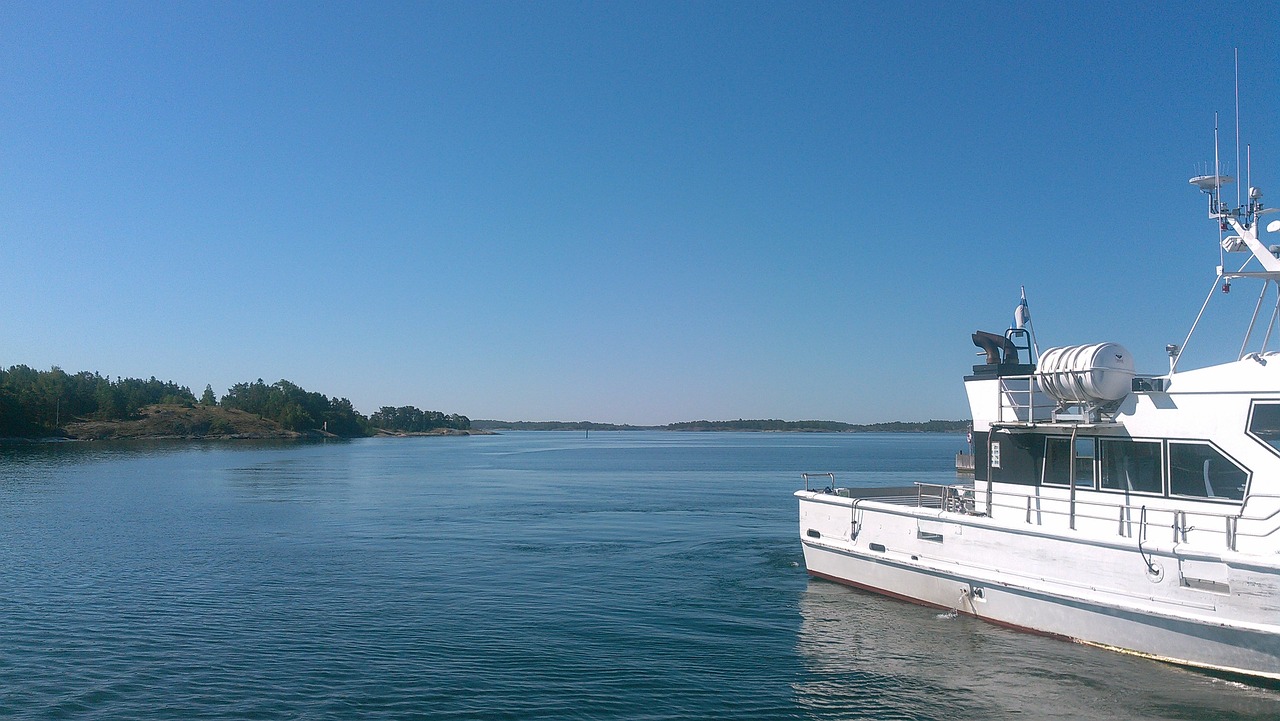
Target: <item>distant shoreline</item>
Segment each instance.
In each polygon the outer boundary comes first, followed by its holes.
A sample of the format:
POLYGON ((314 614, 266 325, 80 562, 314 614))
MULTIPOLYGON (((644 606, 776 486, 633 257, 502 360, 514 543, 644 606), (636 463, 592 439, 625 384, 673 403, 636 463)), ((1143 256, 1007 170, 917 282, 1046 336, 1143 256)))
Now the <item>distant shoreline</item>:
POLYGON ((410 432, 389 430, 378 428, 372 437, 417 437, 450 436, 491 435, 499 435, 492 430, 439 428, 426 431, 414 431, 410 432))
MULTIPOLYGON (((334 439, 346 437, 321 429, 297 431, 286 429, 276 421, 242 410, 212 406, 176 404, 155 404, 142 407, 132 418, 114 420, 74 419, 58 429, 62 435, 0 437, 0 444, 16 444, 134 440, 214 441, 259 440, 305 440, 334 439)), ((493 431, 444 428, 409 432, 374 428, 373 436, 391 437, 493 435, 493 431)))
MULTIPOLYGON (((238 410, 214 407, 162 404, 144 407, 135 417, 122 420, 77 420, 66 424, 61 436, 0 438, 0 444, 20 444, 120 440, 180 440, 197 441, 224 440, 302 440, 340 437, 322 430, 291 431, 268 419, 238 410)), ((473 420, 469 429, 436 428, 426 431, 373 430, 373 437, 394 438, 498 435, 505 431, 552 432, 588 432, 655 431, 697 433, 735 432, 772 433, 960 433, 969 430, 969 421, 892 422, 860 425, 829 421, 742 420, 728 421, 698 421, 649 426, 587 422, 473 420)))
POLYGON ((459 414, 419 409, 413 406, 385 406, 367 417, 357 411, 348 399, 310 392, 284 379, 269 385, 262 381, 234 384, 220 400, 208 384, 199 399, 187 387, 155 379, 115 378, 88 372, 69 374, 55 366, 47 372, 17 365, 0 369, 0 442, 37 441, 53 438, 67 440, 156 439, 228 440, 487 435, 503 431, 639 431, 848 433, 885 432, 909 433, 969 431, 971 424, 966 420, 940 420, 854 424, 835 421, 762 419, 698 420, 658 425, 638 425, 592 422, 475 420, 459 414))
POLYGON ((538 422, 483 420, 471 420, 471 428, 493 431, 669 431, 692 432, 780 432, 803 433, 932 432, 967 432, 972 424, 966 420, 932 420, 924 422, 889 422, 869 424, 851 424, 833 421, 790 421, 774 420, 696 421, 644 426, 588 422, 536 421, 538 422))

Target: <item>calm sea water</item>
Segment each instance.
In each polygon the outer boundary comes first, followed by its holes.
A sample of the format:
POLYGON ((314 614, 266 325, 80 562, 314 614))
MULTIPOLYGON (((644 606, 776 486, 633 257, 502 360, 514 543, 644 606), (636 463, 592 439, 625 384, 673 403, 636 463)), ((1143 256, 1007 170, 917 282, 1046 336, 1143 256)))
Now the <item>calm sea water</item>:
POLYGON ((955 482, 952 461, 964 439, 946 435, 687 434, 635 433, 526 433, 464 438, 373 439, 325 444, 65 444, 0 450, 0 716, 22 718, 159 719, 858 719, 1135 719, 1273 719, 1280 715, 1280 694, 1140 659, 1019 633, 806 578, 792 499, 802 471, 833 471, 844 485, 904 485, 916 480, 955 482))

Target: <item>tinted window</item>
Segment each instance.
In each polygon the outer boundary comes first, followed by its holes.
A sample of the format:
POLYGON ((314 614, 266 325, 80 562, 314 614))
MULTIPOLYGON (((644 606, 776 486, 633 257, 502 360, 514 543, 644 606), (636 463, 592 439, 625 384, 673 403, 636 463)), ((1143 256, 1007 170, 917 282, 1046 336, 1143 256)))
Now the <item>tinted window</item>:
POLYGON ((1101 468, 1100 484, 1102 488, 1124 491, 1132 491, 1148 493, 1163 493, 1161 454, 1161 445, 1157 442, 1142 442, 1126 440, 1108 440, 1100 440, 1101 468))
POLYGON ((1259 403, 1254 404, 1249 424, 1249 433, 1274 449, 1280 450, 1280 403, 1259 403))
MULTIPOLYGON (((1044 483, 1049 484, 1068 485, 1070 481, 1070 450, 1071 442, 1069 438, 1047 438, 1045 448, 1044 483)), ((1095 438, 1076 438, 1076 469, 1075 486, 1080 487, 1094 487, 1094 470, 1095 438)))
POLYGON ((1248 477, 1246 472, 1225 457, 1214 448, 1206 444, 1169 442, 1170 492, 1175 495, 1239 500, 1243 498, 1248 477))
POLYGON ((998 442, 1001 450, 1000 467, 992 466, 989 480, 996 482, 1035 485, 1039 482, 1041 455, 1043 448, 1043 436, 1021 433, 992 433, 992 450, 998 442))

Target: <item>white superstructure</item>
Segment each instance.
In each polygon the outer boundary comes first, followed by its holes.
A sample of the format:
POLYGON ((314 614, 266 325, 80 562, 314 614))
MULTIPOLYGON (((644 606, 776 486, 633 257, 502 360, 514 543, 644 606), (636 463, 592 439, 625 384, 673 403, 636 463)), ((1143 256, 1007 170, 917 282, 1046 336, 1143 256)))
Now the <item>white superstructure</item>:
MULTIPOLYGON (((1265 350, 1280 313, 1280 297, 1269 322, 1250 324, 1265 328, 1260 349, 1219 365, 1185 370, 1177 367, 1179 348, 1170 345, 1168 374, 1137 375, 1129 351, 1114 342, 1048 349, 1036 358, 1034 337, 1023 326, 1026 303, 1019 307, 1018 324, 1003 335, 976 333, 973 340, 988 356, 965 380, 973 421, 974 483, 950 486, 921 484, 905 489, 847 489, 823 475, 825 489, 799 491, 799 527, 807 568, 812 575, 1011 626, 1197 667, 1280 680, 1280 353, 1265 350)), ((1209 214, 1223 231, 1223 252, 1248 254, 1237 272, 1218 267, 1218 286, 1236 279, 1262 280, 1259 310, 1272 287, 1280 288, 1280 244, 1280 222, 1265 223, 1260 191, 1250 187, 1246 204, 1233 209, 1222 202, 1221 187, 1233 179, 1216 173, 1190 181, 1209 196, 1209 214)))

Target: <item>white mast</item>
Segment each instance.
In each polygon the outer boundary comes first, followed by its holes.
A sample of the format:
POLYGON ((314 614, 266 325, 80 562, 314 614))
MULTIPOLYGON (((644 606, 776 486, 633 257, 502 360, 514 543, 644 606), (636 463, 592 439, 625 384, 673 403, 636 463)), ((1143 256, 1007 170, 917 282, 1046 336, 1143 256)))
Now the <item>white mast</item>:
MULTIPOLYGON (((1237 173, 1240 165, 1240 118, 1238 56, 1238 48, 1235 48, 1235 120, 1236 142, 1236 160, 1235 169, 1237 173)), ((1241 187, 1237 183, 1237 207, 1241 207, 1241 187)))

